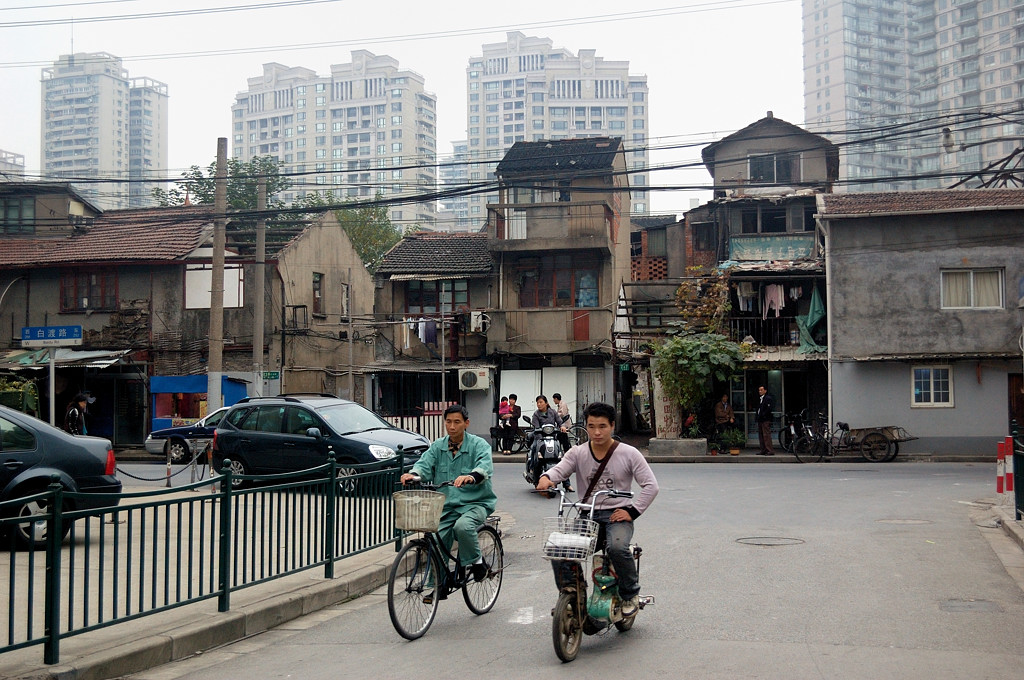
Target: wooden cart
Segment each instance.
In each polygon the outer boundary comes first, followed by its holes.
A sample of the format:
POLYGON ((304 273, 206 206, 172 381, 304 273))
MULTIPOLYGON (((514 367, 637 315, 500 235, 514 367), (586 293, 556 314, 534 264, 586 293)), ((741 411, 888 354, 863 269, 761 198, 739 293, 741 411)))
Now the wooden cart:
POLYGON ((859 447, 861 455, 870 462, 888 462, 894 459, 899 451, 899 443, 913 440, 918 438, 909 434, 902 426, 881 426, 866 428, 850 428, 850 445, 859 447))

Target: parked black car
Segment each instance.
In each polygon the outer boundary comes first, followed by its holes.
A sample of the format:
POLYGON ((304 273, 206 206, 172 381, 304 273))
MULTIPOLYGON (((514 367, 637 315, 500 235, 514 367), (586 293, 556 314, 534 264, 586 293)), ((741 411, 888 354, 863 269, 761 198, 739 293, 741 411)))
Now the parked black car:
POLYGON ((349 466, 378 462, 393 458, 399 445, 412 459, 423 453, 430 443, 425 437, 393 426, 373 412, 354 402, 327 395, 282 395, 275 397, 253 397, 244 399, 231 407, 216 429, 212 447, 212 459, 215 470, 221 470, 227 461, 235 474, 271 474, 309 469, 327 463, 329 451, 334 451, 340 475, 355 474, 359 470, 349 466))
MULTIPOLYGON (((0 502, 25 498, 46 490, 51 482, 51 475, 58 475, 65 490, 86 495, 81 498, 66 498, 64 510, 88 509, 118 505, 119 498, 98 494, 120 494, 122 485, 115 475, 116 462, 111 442, 106 439, 88 436, 73 436, 38 419, 7 407, 0 406, 0 502)), ((14 538, 23 548, 43 548, 46 540, 46 521, 14 525, 14 538)), ((28 500, 23 502, 0 505, 0 513, 7 517, 26 517, 47 512, 46 500, 28 500)), ((70 530, 70 522, 63 527, 65 537, 70 530)))
MULTIPOLYGON (((148 453, 165 457, 169 454, 172 463, 188 463, 197 455, 204 453, 212 441, 214 432, 221 419, 226 413, 230 407, 222 407, 209 414, 191 425, 166 428, 154 431, 148 436, 145 442, 145 447, 148 453)), ((198 461, 205 464, 205 458, 198 461)))

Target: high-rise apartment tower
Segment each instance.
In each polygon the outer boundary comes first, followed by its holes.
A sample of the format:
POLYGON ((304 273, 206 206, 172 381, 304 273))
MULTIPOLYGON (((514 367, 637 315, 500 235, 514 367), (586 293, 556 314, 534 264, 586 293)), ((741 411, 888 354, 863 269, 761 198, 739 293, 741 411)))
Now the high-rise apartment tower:
POLYGON ((436 188, 436 97, 424 89, 424 77, 410 70, 400 69, 396 59, 356 49, 349 64, 332 65, 330 75, 320 76, 310 69, 265 63, 263 75, 248 79, 248 90, 239 93, 232 108, 233 132, 232 157, 246 162, 259 155, 276 157, 282 173, 290 174, 292 186, 282 197, 287 203, 314 191, 335 201, 372 199, 379 193, 388 199, 417 196, 417 200, 391 206, 390 219, 400 230, 413 224, 432 229, 436 215, 434 195, 436 188))
MULTIPOLYGON (((515 142, 592 137, 618 137, 624 141, 633 213, 649 213, 649 116, 648 88, 646 75, 630 75, 628 61, 606 61, 592 49, 582 49, 576 56, 568 50, 554 47, 551 39, 525 36, 521 31, 508 32, 506 42, 483 45, 483 55, 470 58, 467 70, 467 152, 471 160, 468 180, 471 184, 492 179, 495 166, 515 142)), ((497 189, 491 194, 474 194, 467 197, 469 220, 480 224, 486 217, 485 203, 497 201, 497 189)))
POLYGON ((150 193, 154 185, 144 180, 165 177, 167 165, 167 130, 168 92, 166 84, 147 78, 130 78, 120 58, 104 53, 76 53, 62 56, 42 73, 41 157, 42 173, 45 179, 68 179, 82 195, 104 209, 147 206, 151 203, 150 193), (75 183, 74 179, 87 179, 91 181, 75 183), (110 182, 93 181, 109 178, 110 182))
POLYGON ((808 128, 844 146, 837 191, 873 191, 944 187, 1011 154, 1022 143, 1021 102, 1024 97, 1024 70, 1018 68, 1024 56, 1024 33, 1019 0, 803 0, 804 80, 805 121, 808 128))

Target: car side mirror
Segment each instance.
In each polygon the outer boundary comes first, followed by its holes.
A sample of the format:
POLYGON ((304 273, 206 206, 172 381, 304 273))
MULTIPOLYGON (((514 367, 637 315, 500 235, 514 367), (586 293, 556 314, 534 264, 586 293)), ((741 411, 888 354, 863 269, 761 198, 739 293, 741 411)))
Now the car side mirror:
POLYGON ((305 432, 306 436, 318 439, 322 439, 322 434, 319 428, 315 427, 310 427, 305 432))

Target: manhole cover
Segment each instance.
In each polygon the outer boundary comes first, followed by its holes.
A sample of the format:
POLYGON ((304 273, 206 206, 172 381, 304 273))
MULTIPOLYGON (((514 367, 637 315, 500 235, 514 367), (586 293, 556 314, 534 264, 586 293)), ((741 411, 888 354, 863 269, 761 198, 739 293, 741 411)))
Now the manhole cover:
POLYGON ((744 537, 735 540, 737 542, 746 545, 767 546, 771 547, 780 546, 796 545, 803 544, 805 541, 801 539, 784 537, 744 537))
POLYGON ((1003 610, 999 604, 994 602, 983 600, 972 600, 954 599, 939 602, 939 606, 942 611, 951 612, 1002 612, 1003 610))
POLYGON ((875 522, 898 525, 918 525, 931 524, 933 521, 920 519, 880 519, 875 522))

